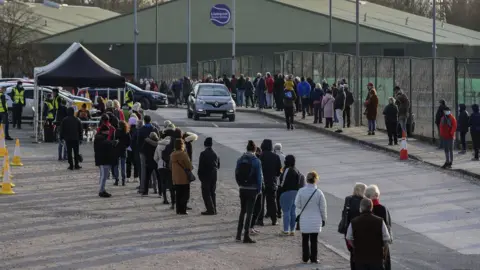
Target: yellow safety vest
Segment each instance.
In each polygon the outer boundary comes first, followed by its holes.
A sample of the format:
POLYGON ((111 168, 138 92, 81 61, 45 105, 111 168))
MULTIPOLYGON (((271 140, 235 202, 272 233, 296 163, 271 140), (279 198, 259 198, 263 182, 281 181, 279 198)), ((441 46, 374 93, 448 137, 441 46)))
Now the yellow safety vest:
POLYGON ((14 102, 17 104, 22 104, 23 106, 24 102, 24 91, 19 91, 16 87, 13 89, 14 93, 14 102))
POLYGON ((49 120, 53 120, 54 118, 54 113, 53 115, 54 108, 54 104, 52 102, 46 101, 45 104, 47 105, 48 109, 48 111, 46 119, 49 120))
MULTIPOLYGON (((6 108, 4 107, 2 101, 1 103, 1 98, 0 101, 0 113, 2 113, 6 111, 6 108)), ((4 93, 0 93, 0 98, 3 94, 4 93)))
POLYGON ((133 98, 133 92, 130 90, 129 90, 125 92, 125 95, 124 100, 125 98, 125 103, 128 107, 132 108, 134 104, 133 100, 130 100, 129 95, 129 93, 131 93, 133 98))
POLYGON ((53 105, 52 103, 53 109, 58 110, 60 101, 60 96, 56 96, 53 101, 53 105))

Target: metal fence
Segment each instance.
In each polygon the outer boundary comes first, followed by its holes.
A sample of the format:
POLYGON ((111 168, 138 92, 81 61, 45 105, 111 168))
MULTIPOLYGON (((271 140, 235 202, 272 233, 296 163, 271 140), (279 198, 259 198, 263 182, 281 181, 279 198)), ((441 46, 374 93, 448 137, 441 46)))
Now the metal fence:
MULTIPOLYGON (((258 72, 263 73, 270 71, 271 72, 274 66, 273 59, 268 57, 262 56, 241 56, 236 58, 236 76, 243 74, 248 77, 254 77, 258 72)), ((199 61, 197 69, 198 71, 198 79, 202 79, 210 75, 216 79, 226 73, 229 77, 232 73, 232 58, 222 58, 213 60, 199 61)))
POLYGON ((175 80, 184 77, 187 73, 187 63, 176 63, 172 64, 163 64, 158 66, 158 77, 157 74, 156 65, 142 66, 139 70, 139 78, 153 78, 156 82, 164 81, 168 84, 172 83, 174 79, 175 80))

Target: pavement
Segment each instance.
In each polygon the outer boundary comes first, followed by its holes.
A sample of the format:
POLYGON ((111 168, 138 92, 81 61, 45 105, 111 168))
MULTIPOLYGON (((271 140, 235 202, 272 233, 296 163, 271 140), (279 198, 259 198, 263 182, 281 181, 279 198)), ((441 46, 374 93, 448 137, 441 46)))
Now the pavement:
MULTIPOLYGON (((84 157, 83 168, 74 172, 68 171, 66 162, 57 161, 57 145, 50 143, 33 144, 27 131, 19 132, 13 130, 12 137, 22 137, 22 160, 25 166, 12 168, 15 195, 0 197, 0 215, 1 269, 238 269, 348 269, 348 261, 324 245, 319 246, 320 265, 301 264, 301 238, 299 234, 294 237, 279 237, 280 226, 258 227, 261 233, 254 238, 259 242, 253 246, 234 242, 239 210, 238 187, 233 179, 235 162, 239 155, 228 146, 216 144, 215 148, 222 160, 217 193, 219 216, 200 216, 204 208, 198 180, 192 184, 190 205, 193 209, 188 216, 178 216, 154 194, 143 198, 136 193, 136 183, 129 183, 124 187, 113 186, 113 180, 108 180, 107 189, 114 197, 107 199, 98 197, 98 169, 94 166, 93 147, 91 143, 81 144, 80 151, 84 157)), ((151 113, 155 121, 163 121, 163 111, 175 116, 180 111, 173 109, 166 109, 151 113)), ((203 147, 203 135, 200 142, 194 144, 194 164, 198 166, 198 156, 203 147)), ((255 123, 259 126, 267 121, 273 126, 277 125, 266 118, 255 123)), ((249 116, 239 116, 245 124, 249 122, 249 116)), ((211 122, 204 122, 204 128, 214 128, 211 122)), ((191 129, 177 121, 181 128, 196 131, 196 127, 191 129)), ((8 142, 8 148, 13 150, 12 144, 8 142)))
MULTIPOLYGON (((335 122, 333 128, 329 129, 324 128, 324 124, 313 124, 313 116, 307 116, 302 120, 299 112, 295 118, 296 125, 323 133, 332 136, 352 142, 361 144, 376 149, 385 151, 399 155, 401 150, 400 143, 401 139, 399 137, 399 145, 389 146, 387 133, 380 130, 376 131, 376 135, 371 136, 367 134, 368 128, 364 126, 345 128, 342 133, 335 133, 336 127, 335 122)), ((437 167, 441 167, 445 161, 445 155, 443 149, 437 149, 437 147, 424 141, 413 138, 407 138, 407 145, 409 158, 437 167)), ((471 161, 473 153, 470 151, 466 154, 455 154, 452 170, 472 177, 480 179, 480 161, 471 161)), ((271 117, 284 123, 284 112, 270 109, 259 110, 252 108, 237 108, 237 112, 245 112, 255 114, 260 114, 271 117)))

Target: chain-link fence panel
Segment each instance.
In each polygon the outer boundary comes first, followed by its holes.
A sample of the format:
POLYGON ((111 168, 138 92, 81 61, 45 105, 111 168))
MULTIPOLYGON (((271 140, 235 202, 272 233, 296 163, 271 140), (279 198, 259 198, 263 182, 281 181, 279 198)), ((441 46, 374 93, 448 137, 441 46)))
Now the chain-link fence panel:
POLYGON ((412 109, 412 113, 415 119, 415 123, 414 134, 432 138, 433 132, 436 132, 436 128, 431 126, 434 124, 434 117, 431 115, 434 114, 436 108, 432 104, 433 97, 432 96, 433 91, 432 84, 432 59, 412 59, 412 83, 413 87, 412 94, 410 101, 412 109))
POLYGON ((395 82, 394 86, 397 86, 401 88, 410 100, 411 98, 411 69, 410 65, 411 63, 411 59, 409 58, 395 58, 394 61, 394 78, 395 82))
POLYGON ((273 55, 274 61, 274 70, 275 74, 279 74, 279 73, 283 74, 284 72, 284 53, 274 53, 274 57, 273 55))
POLYGON ((351 56, 349 55, 341 54, 337 54, 335 58, 335 69, 336 67, 335 76, 335 80, 338 81, 344 79, 347 81, 347 85, 349 83, 348 79, 350 75, 350 60, 351 56))
POLYGON ((468 110, 471 112, 471 105, 480 103, 480 59, 457 59, 456 67, 457 71, 457 93, 458 99, 457 103, 466 105, 468 110))
POLYGON ((435 106, 438 106, 439 100, 445 100, 446 104, 451 110, 454 115, 457 116, 458 106, 455 96, 455 59, 440 58, 435 59, 435 78, 434 91, 435 95, 434 100, 435 106))
POLYGON ((232 59, 230 58, 223 58, 221 59, 217 59, 216 62, 216 76, 217 78, 223 76, 224 74, 228 76, 226 77, 230 77, 232 73, 232 59))
POLYGON ((323 61, 324 79, 326 79, 329 85, 336 83, 336 58, 335 54, 331 53, 323 53, 323 61))
POLYGON ((285 75, 292 75, 293 73, 293 52, 289 51, 284 53, 285 65, 285 75))
POLYGON ((295 77, 299 76, 298 77, 302 76, 303 72, 303 52, 301 51, 292 51, 292 63, 293 61, 292 69, 292 73, 295 77))
POLYGON ((323 56, 323 53, 313 53, 313 74, 314 72, 313 78, 315 82, 321 82, 324 78, 323 56))
POLYGON ((376 59, 376 86, 377 95, 379 102, 377 113, 377 126, 382 129, 386 129, 386 128, 383 116, 383 111, 384 107, 388 104, 388 100, 393 94, 393 85, 394 63, 394 58, 384 58, 380 57, 376 59))
POLYGON ((302 57, 302 73, 300 74, 306 78, 313 78, 313 52, 303 52, 302 57))

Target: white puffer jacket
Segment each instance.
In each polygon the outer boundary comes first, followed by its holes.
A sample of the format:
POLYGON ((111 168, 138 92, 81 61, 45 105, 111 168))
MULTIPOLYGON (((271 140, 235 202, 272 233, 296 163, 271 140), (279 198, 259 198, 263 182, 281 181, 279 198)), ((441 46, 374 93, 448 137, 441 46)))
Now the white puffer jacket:
POLYGON ((304 210, 300 217, 300 231, 303 233, 317 233, 321 232, 322 226, 322 220, 325 221, 327 220, 327 206, 325 197, 323 193, 320 189, 317 189, 317 186, 312 184, 308 184, 299 190, 296 196, 295 203, 297 216, 305 206, 304 210), (315 190, 315 193, 307 204, 308 200, 315 190))
POLYGON ((164 140, 159 141, 154 154, 154 159, 157 163, 158 165, 158 169, 165 168, 164 162, 162 158, 162 152, 165 148, 170 142, 171 141, 171 137, 168 136, 163 139, 164 140))

